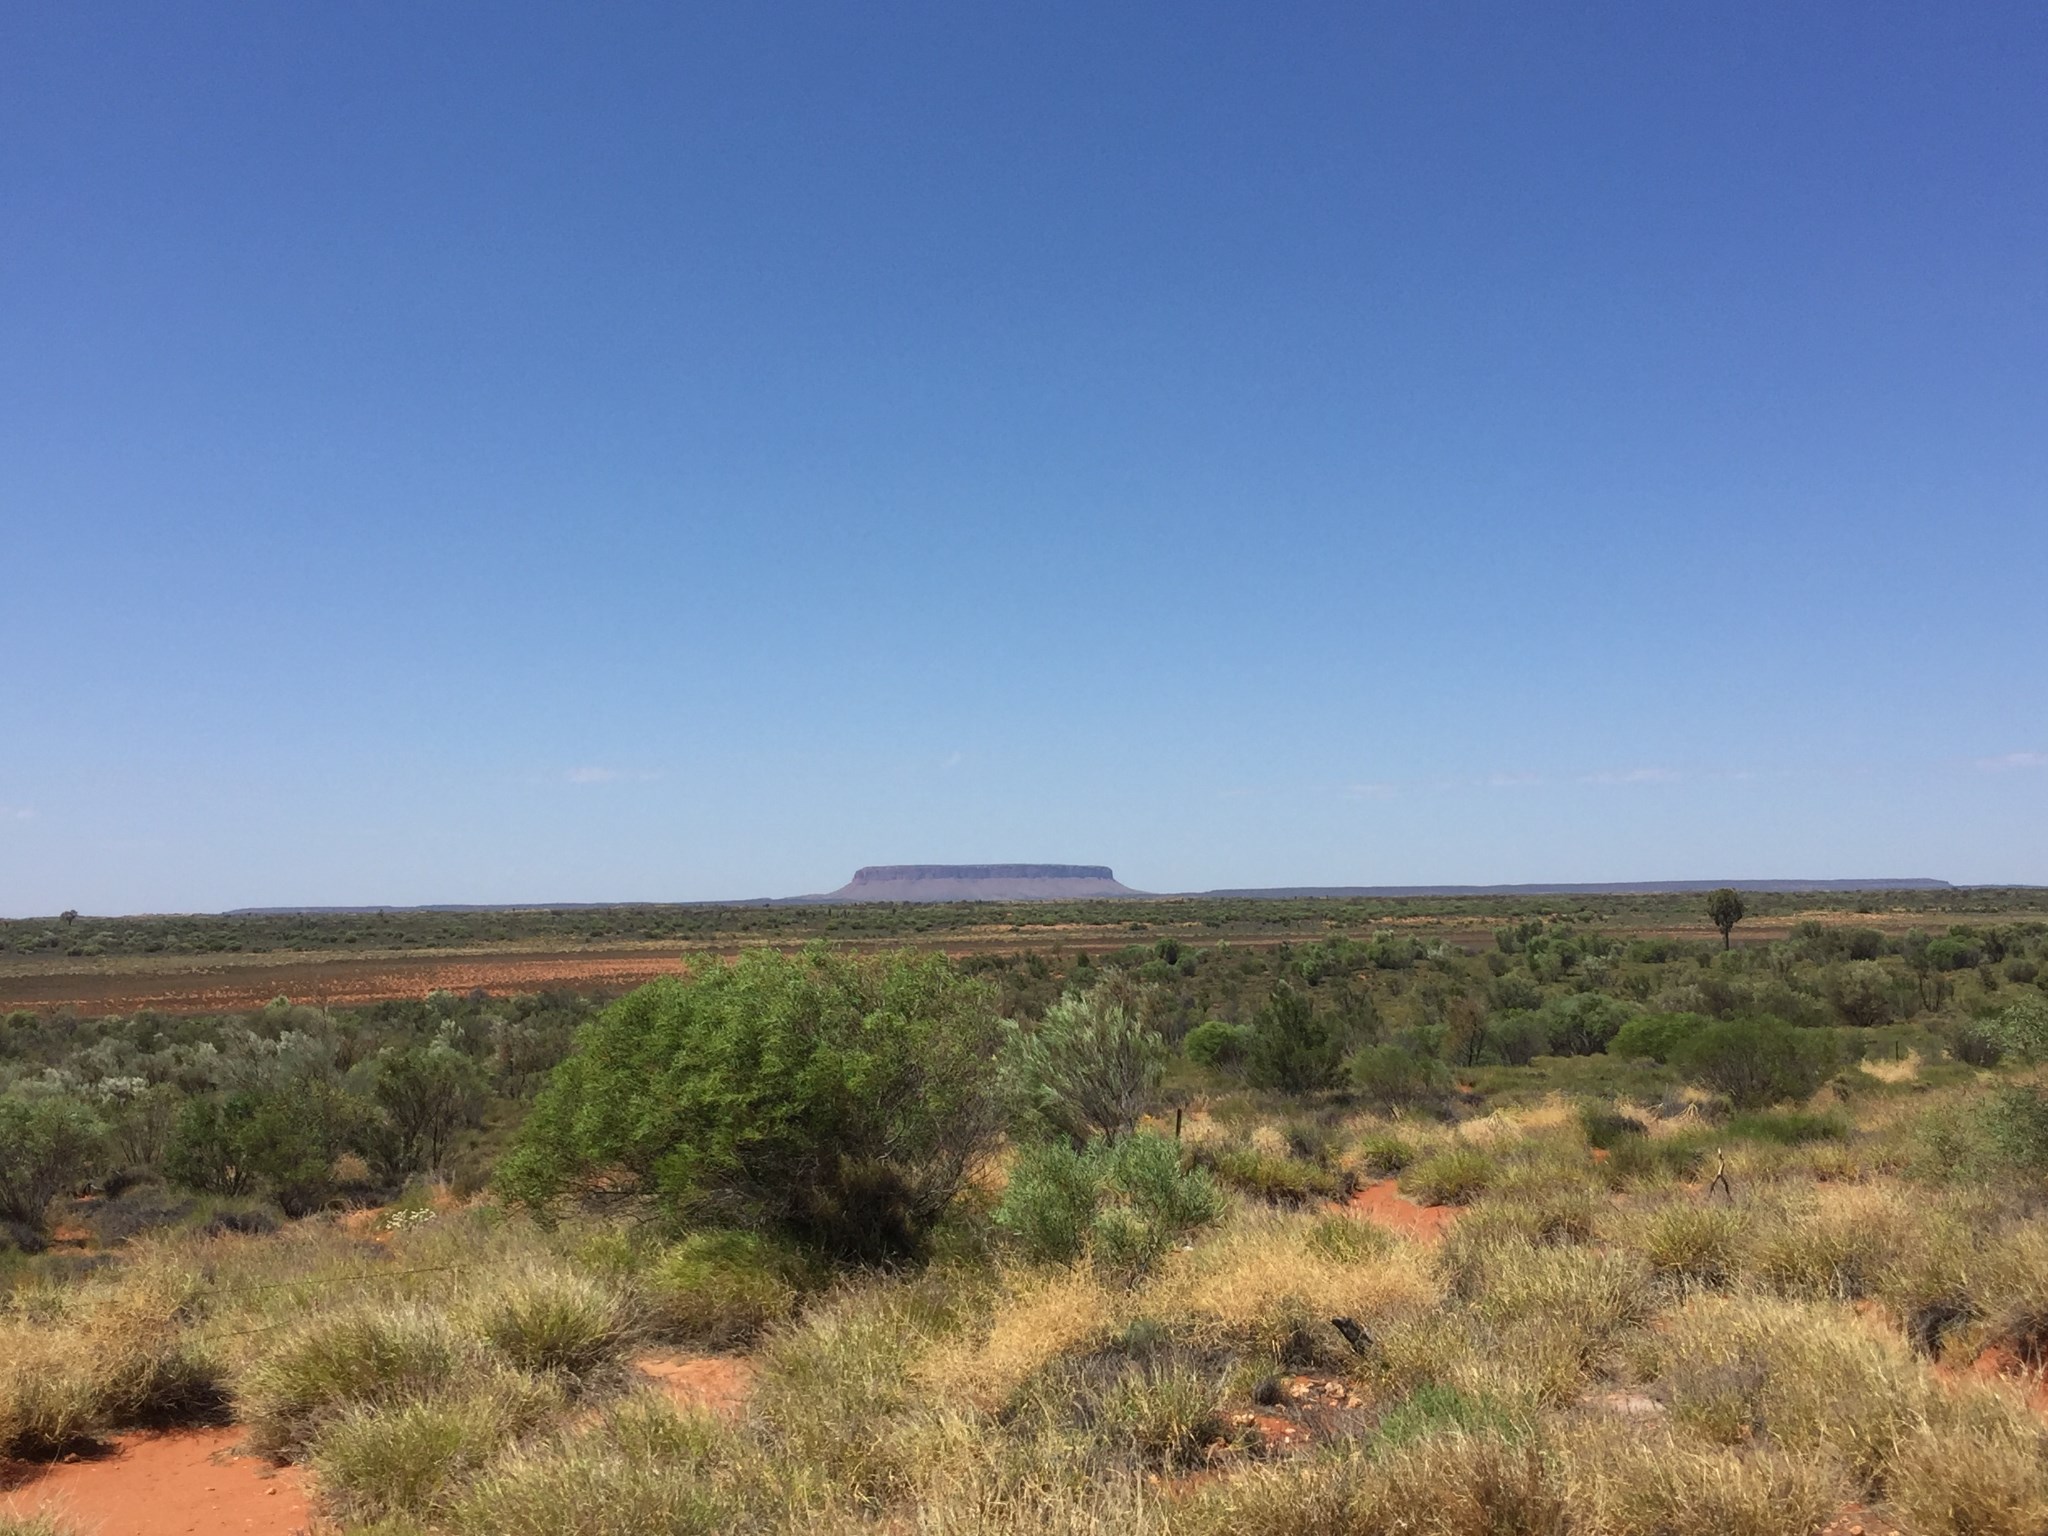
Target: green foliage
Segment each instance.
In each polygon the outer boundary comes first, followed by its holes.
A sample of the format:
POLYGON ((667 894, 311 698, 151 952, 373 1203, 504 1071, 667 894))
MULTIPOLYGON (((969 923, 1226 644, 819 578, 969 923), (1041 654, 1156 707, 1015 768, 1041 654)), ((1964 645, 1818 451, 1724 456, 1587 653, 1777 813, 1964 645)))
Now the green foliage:
POLYGON ((1425 1383, 1384 1411, 1375 1427, 1370 1444, 1378 1451, 1394 1450, 1420 1440, 1449 1432, 1477 1435, 1512 1436, 1515 1427, 1512 1417, 1502 1406, 1483 1396, 1469 1395, 1445 1384, 1425 1383))
POLYGON ((389 1130, 382 1140, 381 1172, 393 1183, 411 1175, 443 1169, 451 1138, 457 1130, 478 1122, 485 1091, 484 1074, 476 1062, 443 1039, 424 1046, 388 1047, 377 1056, 372 1094, 389 1130))
POLYGON ((1207 1171, 1182 1165, 1178 1146, 1165 1138, 1142 1132, 1113 1143, 1099 1141, 1078 1152, 1065 1142, 1049 1142, 1020 1151, 994 1220, 1027 1259, 1038 1262, 1070 1262, 1088 1253, 1106 1267, 1129 1270, 1145 1268, 1183 1235, 1217 1219, 1224 1205, 1207 1171))
POLYGON ((1723 938, 1724 950, 1730 946, 1733 928, 1747 915, 1742 895, 1732 888, 1723 887, 1713 891, 1707 896, 1706 911, 1723 938))
POLYGON ((1739 1108, 1757 1108, 1810 1095, 1836 1066, 1837 1052, 1832 1037, 1820 1031, 1798 1029, 1775 1020, 1751 1018, 1717 1021, 1687 1036, 1673 1051, 1673 1064, 1699 1082, 1723 1094, 1739 1108))
POLYGON ((1979 1030, 1997 1045, 2004 1054, 2026 1063, 2048 1060, 2048 997, 2034 993, 2018 998, 1978 1025, 1979 1030))
POLYGON ((1843 1024, 1857 1028, 1878 1028, 1891 1021, 1895 1013, 1895 989, 1891 974, 1876 961, 1854 961, 1830 972, 1828 980, 1828 1002, 1843 1024))
POLYGON ((65 1095, 0 1094, 0 1220, 18 1223, 36 1232, 42 1231, 49 1202, 91 1175, 105 1139, 105 1127, 85 1106, 65 1095))
POLYGON ((1254 1020, 1252 1038, 1246 1061, 1247 1079, 1255 1086, 1291 1093, 1313 1092, 1334 1086, 1340 1075, 1345 1043, 1339 1025, 1332 1018, 1318 1016, 1308 995, 1284 982, 1277 986, 1254 1020))
POLYGON ((1415 1151, 1409 1143, 1399 1136, 1390 1132, 1375 1132, 1361 1139, 1358 1149, 1359 1161, 1366 1171, 1382 1177, 1397 1174, 1414 1161, 1415 1151))
POLYGON ((672 1221, 775 1230, 848 1258, 878 1259, 917 1252, 1001 1127, 993 1074, 1002 1032, 985 987, 960 975, 943 957, 902 954, 872 959, 813 947, 796 958, 756 949, 730 965, 708 964, 690 979, 662 979, 626 997, 589 1024, 537 1104, 498 1180, 513 1199, 541 1207, 565 1197, 651 1208, 672 1221))
POLYGON ((1353 1084, 1363 1099, 1376 1108, 1389 1109, 1440 1104, 1450 1092, 1451 1075, 1447 1066, 1435 1057, 1419 1055, 1399 1045, 1368 1046, 1355 1053, 1349 1065, 1353 1084))
POLYGON ((1219 1068, 1235 1067, 1243 1062, 1249 1050, 1253 1032, 1249 1027, 1217 1019, 1210 1019, 1192 1029, 1182 1042, 1183 1054, 1190 1060, 1202 1065, 1219 1068))
POLYGON ((1007 1091, 1026 1120, 1082 1146, 1095 1135, 1113 1139, 1134 1128, 1163 1072, 1168 1053, 1162 1037, 1145 1023, 1148 990, 1114 969, 1084 991, 1070 992, 1051 1005, 1037 1026, 1011 1025, 1003 1065, 1007 1091))
POLYGON ((1475 1199, 1491 1185, 1500 1172, 1496 1159, 1481 1148, 1459 1144, 1409 1166, 1401 1175, 1401 1188, 1417 1201, 1429 1205, 1465 1205, 1475 1199))
POLYGON ((273 1195, 287 1216, 300 1217, 320 1207, 333 1193, 333 1164, 338 1155, 359 1145, 365 1122, 362 1104, 326 1081, 307 1077, 279 1089, 241 1091, 222 1100, 195 1099, 183 1107, 166 1155, 166 1171, 174 1181, 197 1191, 237 1196, 261 1187, 273 1195))
POLYGON ((666 1339, 716 1348, 736 1348, 752 1343, 772 1326, 791 1317, 803 1292, 819 1283, 816 1267, 795 1247, 761 1234, 731 1231, 694 1233, 663 1251, 638 1279, 653 1328, 666 1339))
POLYGON ((1606 1047, 1606 1053, 1617 1058, 1668 1061, 1681 1042, 1712 1021, 1697 1013, 1680 1012, 1643 1014, 1630 1019, 1621 1025, 1606 1047))
POLYGON ((1272 1204, 1295 1206, 1336 1198, 1347 1192, 1342 1176, 1311 1160, 1262 1152, 1244 1142, 1228 1141, 1199 1144, 1192 1152, 1193 1164, 1210 1172, 1220 1184, 1272 1204))
POLYGON ((1598 992, 1586 992, 1549 1000, 1535 1017, 1543 1024, 1550 1054, 1564 1056, 1591 1055, 1604 1051, 1634 1014, 1634 1009, 1627 1003, 1598 992))
POLYGON ((1984 1129, 1993 1148, 2009 1167, 2034 1178, 2048 1177, 2048 1096, 2038 1084, 2010 1084, 1998 1088, 1983 1110, 1984 1129))
POLYGON ((1852 1128, 1847 1118, 1838 1112, 1818 1114, 1789 1111, 1747 1111, 1731 1116, 1725 1128, 1731 1137, 1790 1146, 1823 1141, 1847 1140, 1852 1128))

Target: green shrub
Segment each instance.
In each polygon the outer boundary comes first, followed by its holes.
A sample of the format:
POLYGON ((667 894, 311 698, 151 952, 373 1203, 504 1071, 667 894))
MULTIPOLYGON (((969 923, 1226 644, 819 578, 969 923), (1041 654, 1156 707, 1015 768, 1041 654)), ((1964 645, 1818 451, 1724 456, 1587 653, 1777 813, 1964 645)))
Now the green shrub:
POLYGON ((1596 1104, 1582 1103, 1577 1110, 1578 1121, 1590 1147, 1610 1151, 1625 1139, 1644 1137, 1647 1133, 1646 1125, 1635 1117, 1596 1104))
POLYGON ((1680 1012, 1644 1014, 1623 1023, 1605 1048, 1608 1055, 1627 1059, 1650 1059, 1661 1063, 1667 1061, 1682 1041, 1713 1022, 1702 1014, 1680 1012))
POLYGON ((1548 1000, 1534 1016, 1543 1023, 1550 1055, 1566 1056, 1590 1055, 1604 1051, 1636 1010, 1630 1005, 1600 992, 1587 992, 1548 1000))
POLYGON ((1479 1148, 1460 1145, 1433 1155, 1409 1167, 1401 1176, 1401 1188, 1413 1198, 1426 1205, 1465 1205, 1482 1194, 1498 1174, 1498 1164, 1491 1155, 1479 1148))
POLYGON ((90 1176, 105 1137, 105 1126, 79 1102, 63 1095, 28 1095, 9 1092, 0 1095, 0 1219, 42 1232, 49 1202, 90 1176))
POLYGON ((793 1314, 803 1293, 817 1282, 816 1268, 798 1249, 763 1235, 726 1231, 694 1234, 663 1251, 639 1278, 653 1329, 667 1339, 723 1349, 744 1346, 793 1314))
POLYGON ((1441 1104, 1451 1089, 1451 1076, 1448 1067, 1436 1057, 1419 1055, 1395 1044, 1365 1047, 1353 1055, 1350 1066, 1353 1084, 1362 1098, 1375 1108, 1390 1109, 1441 1104))
POLYGON ((2021 997, 1978 1025, 1980 1030, 1996 1043, 2004 1054, 2028 1062, 2048 1060, 2048 999, 2037 993, 2021 997))
POLYGON ((1810 1095, 1833 1069, 1838 1058, 1833 1039, 1822 1031, 1798 1029, 1775 1020, 1750 1018, 1716 1021, 1684 1038, 1673 1051, 1673 1063, 1690 1077, 1727 1096, 1737 1108, 1755 1108, 1810 1095))
POLYGON ((1011 1169, 1004 1195, 994 1214, 994 1222, 1008 1234, 1025 1258, 1035 1262, 1069 1262, 1084 1253, 1100 1197, 1102 1175, 1096 1162, 1063 1142, 1047 1142, 1021 1150, 1011 1169))
POLYGON ((1061 1142, 1029 1147, 1020 1153, 993 1219, 1027 1259, 1038 1262, 1069 1262, 1089 1252, 1107 1267, 1136 1270, 1152 1262, 1182 1235, 1217 1219, 1223 1201, 1207 1171, 1183 1167, 1176 1143, 1142 1132, 1114 1143, 1095 1142, 1079 1153, 1061 1142))
POLYGON ((753 949, 729 966, 707 961, 691 978, 664 978, 627 996, 582 1029, 576 1053, 556 1069, 499 1175, 499 1187, 516 1200, 542 1208, 563 1197, 651 1206, 673 1221, 778 1230, 832 1253, 869 1260, 916 1253, 1002 1128, 994 1065, 1002 1037, 989 990, 935 955, 858 956, 815 946, 794 957, 753 949))
POLYGON ((1986 1140, 2006 1166, 2033 1177, 2048 1175, 2048 1094, 2037 1084, 2010 1084, 1999 1087, 1986 1102, 1981 1113, 1986 1140))
POLYGON ((1231 1068, 1242 1064, 1248 1052, 1253 1032, 1249 1027, 1217 1019, 1211 1019, 1195 1027, 1182 1041, 1182 1051, 1188 1060, 1214 1068, 1231 1068))
POLYGON ((1317 1015, 1308 996, 1284 982, 1277 987, 1255 1018, 1246 1061, 1246 1078, 1255 1086, 1291 1093, 1305 1093, 1334 1087, 1339 1079, 1345 1044, 1341 1027, 1334 1018, 1317 1015))
POLYGON ((1084 991, 1068 992, 1050 1006, 1036 1026, 1011 1024, 1003 1061, 1006 1092, 1030 1129, 1065 1136, 1078 1147, 1097 1135, 1112 1139, 1136 1127, 1147 1099, 1161 1079, 1168 1053, 1164 1041, 1145 1021, 1150 991, 1114 969, 1084 991))

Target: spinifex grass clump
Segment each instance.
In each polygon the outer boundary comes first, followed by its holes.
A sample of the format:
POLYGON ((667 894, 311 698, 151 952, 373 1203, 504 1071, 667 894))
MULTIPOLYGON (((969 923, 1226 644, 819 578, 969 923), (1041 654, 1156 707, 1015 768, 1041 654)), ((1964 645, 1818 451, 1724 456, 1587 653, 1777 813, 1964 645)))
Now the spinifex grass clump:
POLYGON ((1477 1198, 1499 1174, 1499 1164, 1492 1155, 1478 1147, 1461 1145, 1453 1147, 1423 1159, 1403 1171, 1400 1178, 1402 1191, 1421 1203, 1431 1205, 1465 1205, 1477 1198))
POLYGON ((582 1389, 618 1370, 640 1332, 621 1295, 603 1281, 563 1269, 536 1266, 493 1277, 489 1290, 474 1297, 467 1310, 469 1323, 505 1362, 526 1373, 559 1377, 571 1389, 582 1389))
POLYGON ((275 1345, 248 1371, 241 1384, 241 1405, 257 1448, 273 1454, 290 1454, 304 1447, 324 1419, 354 1408, 428 1398, 451 1388, 462 1377, 480 1370, 479 1345, 442 1312, 412 1304, 368 1303, 356 1304, 303 1325, 275 1345))

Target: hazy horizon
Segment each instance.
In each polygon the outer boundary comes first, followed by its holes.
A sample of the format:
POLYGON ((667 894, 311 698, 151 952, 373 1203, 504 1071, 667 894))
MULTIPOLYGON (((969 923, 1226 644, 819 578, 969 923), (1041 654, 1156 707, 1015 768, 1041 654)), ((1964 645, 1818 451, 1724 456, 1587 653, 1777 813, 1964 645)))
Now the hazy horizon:
POLYGON ((1060 5, 1015 14, 908 6, 686 14, 650 4, 294 10, 206 3, 173 9, 19 8, 0 18, 0 541, 10 572, 0 726, 0 916, 330 905, 736 899, 832 889, 859 865, 1023 855, 1104 862, 1145 890, 1926 875, 1968 885, 2048 883, 2048 176, 2048 12, 2013 6, 1531 12, 1060 5))

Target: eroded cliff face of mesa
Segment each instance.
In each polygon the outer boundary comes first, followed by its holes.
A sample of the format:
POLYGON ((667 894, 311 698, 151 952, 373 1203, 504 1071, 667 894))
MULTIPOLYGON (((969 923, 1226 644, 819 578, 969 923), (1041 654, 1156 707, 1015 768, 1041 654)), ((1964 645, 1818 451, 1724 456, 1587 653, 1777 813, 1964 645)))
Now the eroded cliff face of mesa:
POLYGON ((1102 897, 1127 897, 1141 894, 1119 883, 1108 866, 1055 864, 873 865, 858 870, 849 883, 826 896, 825 900, 857 902, 931 902, 1063 900, 1102 897))

